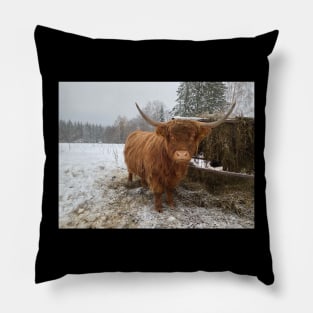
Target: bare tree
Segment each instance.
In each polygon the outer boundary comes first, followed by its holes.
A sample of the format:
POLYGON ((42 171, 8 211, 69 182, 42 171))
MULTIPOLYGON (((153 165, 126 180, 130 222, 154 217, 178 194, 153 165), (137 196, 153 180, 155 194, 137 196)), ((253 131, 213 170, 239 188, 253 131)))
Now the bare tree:
POLYGON ((254 82, 225 82, 225 83, 227 87, 226 94, 226 99, 228 102, 232 102, 233 96, 236 100, 236 104, 237 103, 235 110, 235 115, 251 117, 255 116, 254 115, 254 82))

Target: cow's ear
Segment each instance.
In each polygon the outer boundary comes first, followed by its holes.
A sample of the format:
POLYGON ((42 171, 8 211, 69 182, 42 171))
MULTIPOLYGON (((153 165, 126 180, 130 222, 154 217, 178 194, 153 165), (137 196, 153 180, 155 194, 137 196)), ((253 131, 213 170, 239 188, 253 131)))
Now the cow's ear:
POLYGON ((162 136, 166 138, 168 133, 168 130, 166 125, 159 125, 158 127, 157 125, 156 132, 157 134, 162 136))
POLYGON ((199 134, 198 137, 199 141, 202 141, 206 136, 210 135, 210 134, 212 130, 213 129, 209 126, 203 126, 201 125, 199 130, 199 134))

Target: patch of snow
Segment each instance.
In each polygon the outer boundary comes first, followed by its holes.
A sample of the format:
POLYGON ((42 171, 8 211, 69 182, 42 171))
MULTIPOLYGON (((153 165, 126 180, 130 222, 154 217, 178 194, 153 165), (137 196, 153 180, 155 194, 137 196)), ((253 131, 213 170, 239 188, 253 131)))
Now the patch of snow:
POLYGON ((123 154, 124 144, 111 144, 65 143, 59 143, 59 217, 72 211, 91 199, 96 200, 102 195, 102 190, 95 187, 95 181, 105 179, 112 180, 114 176, 111 172, 117 169, 126 169, 124 162, 123 154))
POLYGON ((223 167, 212 167, 210 163, 210 161, 206 161, 205 159, 199 158, 192 158, 191 161, 191 163, 195 166, 199 168, 211 169, 217 171, 223 171, 223 167))

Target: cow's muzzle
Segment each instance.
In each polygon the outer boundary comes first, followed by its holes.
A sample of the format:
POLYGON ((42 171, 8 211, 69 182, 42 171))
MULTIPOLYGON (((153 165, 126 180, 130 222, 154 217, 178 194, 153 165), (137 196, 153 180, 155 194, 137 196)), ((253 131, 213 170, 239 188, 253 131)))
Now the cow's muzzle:
POLYGON ((190 153, 188 151, 184 150, 177 150, 176 152, 175 150, 174 156, 174 160, 180 162, 189 162, 191 159, 190 153))

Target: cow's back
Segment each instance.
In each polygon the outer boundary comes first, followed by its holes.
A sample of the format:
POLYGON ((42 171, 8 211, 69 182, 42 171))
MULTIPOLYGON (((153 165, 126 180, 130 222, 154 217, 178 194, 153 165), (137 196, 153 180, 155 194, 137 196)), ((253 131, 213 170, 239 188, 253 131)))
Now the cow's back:
POLYGON ((164 142, 163 138, 154 132, 147 132, 138 130, 133 132, 127 137, 124 150, 125 162, 127 166, 129 171, 145 179, 147 172, 153 171, 153 168, 156 164, 158 157, 160 157, 160 151, 164 142))

